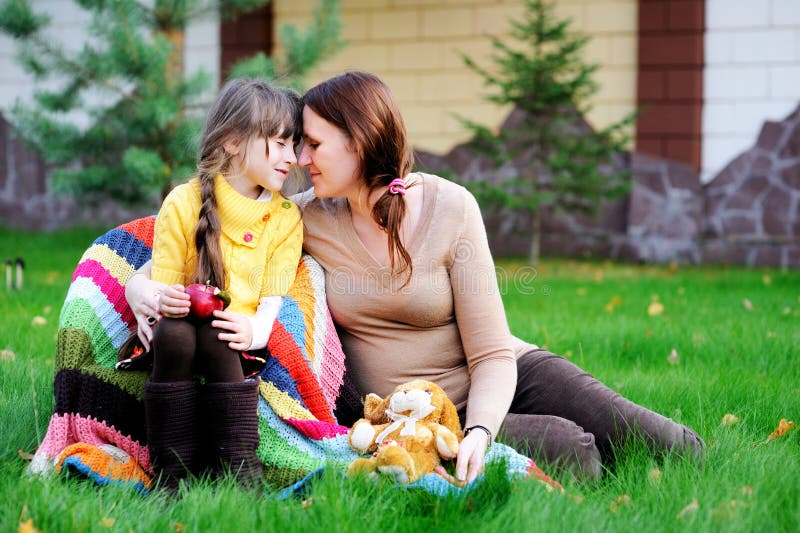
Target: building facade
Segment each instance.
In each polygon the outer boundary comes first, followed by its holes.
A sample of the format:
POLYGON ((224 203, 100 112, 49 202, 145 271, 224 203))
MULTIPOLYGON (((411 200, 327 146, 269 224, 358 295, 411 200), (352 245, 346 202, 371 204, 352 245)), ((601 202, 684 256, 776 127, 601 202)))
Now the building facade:
MULTIPOLYGON (((585 60, 600 65, 595 78, 601 87, 586 118, 591 127, 602 128, 638 109, 631 151, 696 172, 699 186, 708 185, 757 144, 764 126, 790 118, 800 102, 800 2, 796 0, 553 0, 556 15, 572 20, 572 29, 592 37, 585 51, 585 60)), ((367 69, 381 76, 395 92, 416 150, 445 156, 469 136, 458 116, 497 128, 511 111, 487 103, 481 77, 466 67, 462 54, 491 69, 491 37, 505 38, 523 11, 523 0, 341 0, 344 49, 315 70, 308 81, 312 84, 349 68, 367 69)), ((212 17, 195 23, 187 29, 185 59, 187 71, 203 68, 218 85, 234 60, 257 51, 280 54, 281 44, 275 37, 281 24, 309 25, 317 0, 274 0, 270 5, 225 24, 212 17)), ((32 218, 49 199, 45 164, 18 146, 8 125, 0 130, 0 219, 39 227, 32 218)), ((53 15, 52 38, 76 48, 86 39, 87 16, 68 0, 33 0, 34 6, 53 15)), ((5 112, 17 98, 27 98, 34 84, 14 63, 14 43, 0 36, 0 112, 5 112)), ((795 218, 800 204, 800 193, 789 187, 789 214, 795 218)), ((785 153, 779 165, 793 165, 792 153, 785 153)), ((63 208, 65 220, 76 211, 63 208)), ((791 230, 784 237, 797 238, 791 230)))

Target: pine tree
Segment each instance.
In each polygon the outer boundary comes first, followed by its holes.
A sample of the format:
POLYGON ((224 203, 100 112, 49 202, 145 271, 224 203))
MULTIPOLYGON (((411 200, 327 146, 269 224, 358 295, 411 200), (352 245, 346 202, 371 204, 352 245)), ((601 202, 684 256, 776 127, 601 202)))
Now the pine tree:
MULTIPOLYGON (((210 79, 204 72, 184 72, 184 32, 190 21, 214 13, 230 18, 266 4, 267 0, 73 0, 92 15, 88 38, 79 51, 68 52, 47 34, 48 18, 34 12, 29 0, 4 0, 0 6, 0 30, 19 42, 18 58, 24 69, 35 77, 37 85, 31 104, 15 103, 9 118, 22 138, 56 167, 50 180, 55 191, 79 195, 85 200, 111 198, 130 204, 144 203, 163 196, 173 184, 186 180, 193 173, 196 151, 210 79), (55 80, 56 89, 40 88, 46 80, 55 80)), ((263 54, 234 67, 231 77, 245 75, 275 80, 281 84, 302 88, 304 75, 316 64, 344 46, 340 36, 339 0, 318 0, 312 25, 306 32, 286 25, 279 30, 285 46, 285 59, 266 58, 263 54)))
POLYGON ((532 216, 532 230, 529 260, 531 265, 537 265, 540 253, 542 209, 593 212, 600 206, 602 200, 622 196, 630 187, 630 174, 626 171, 614 170, 613 159, 625 150, 628 129, 634 118, 633 114, 605 128, 595 131, 583 125, 582 117, 589 111, 588 99, 599 90, 592 77, 598 66, 585 63, 580 56, 589 39, 569 31, 570 20, 556 20, 551 3, 539 0, 525 0, 525 15, 521 21, 512 21, 511 45, 492 37, 494 70, 484 68, 465 55, 465 64, 484 78, 484 85, 493 89, 487 100, 502 106, 511 105, 515 111, 500 132, 462 118, 463 123, 474 133, 471 148, 493 160, 507 178, 497 182, 479 181, 468 184, 482 203, 529 211, 532 216))

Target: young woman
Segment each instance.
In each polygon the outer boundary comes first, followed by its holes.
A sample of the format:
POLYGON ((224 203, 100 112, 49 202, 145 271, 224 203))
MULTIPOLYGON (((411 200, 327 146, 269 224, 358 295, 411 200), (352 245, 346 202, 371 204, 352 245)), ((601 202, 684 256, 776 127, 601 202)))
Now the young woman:
MULTIPOLYGON (((598 478, 613 449, 638 434, 657 451, 672 450, 691 455, 701 454, 705 444, 692 430, 623 398, 565 359, 514 338, 509 332, 479 207, 467 189, 436 176, 412 172, 413 159, 402 118, 388 86, 371 73, 352 71, 332 78, 311 89, 303 98, 303 146, 298 162, 309 172, 314 189, 296 200, 303 206, 304 247, 325 269, 328 304, 340 333, 349 368, 362 394, 374 392, 383 396, 400 383, 413 379, 428 379, 442 386, 458 407, 466 431, 457 456, 457 480, 470 482, 483 470, 485 450, 499 434, 504 441, 538 460, 559 463, 587 479, 598 478)), ((128 288, 129 301, 138 319, 146 308, 147 286, 143 280, 128 288)), ((360 413, 336 412, 343 424, 351 423, 360 413)))
POLYGON ((147 436, 153 462, 167 486, 174 487, 180 479, 203 468, 199 442, 211 441, 212 469, 231 469, 245 486, 260 482, 261 466, 254 452, 258 444, 257 382, 244 380, 240 357, 242 350, 265 348, 282 299, 293 283, 301 253, 302 237, 299 208, 279 194, 287 175, 296 163, 294 145, 300 134, 299 96, 260 81, 239 78, 226 85, 210 109, 203 134, 196 178, 172 190, 162 205, 156 221, 152 260, 152 279, 163 284, 156 309, 150 310, 150 317, 161 317, 153 332, 153 371, 144 391, 147 436), (189 297, 184 287, 191 283, 209 284, 230 292, 231 304, 225 311, 215 311, 211 321, 189 319, 189 297), (202 388, 192 377, 199 374, 206 380, 202 388), (202 433, 195 423, 200 418, 207 423, 202 433))

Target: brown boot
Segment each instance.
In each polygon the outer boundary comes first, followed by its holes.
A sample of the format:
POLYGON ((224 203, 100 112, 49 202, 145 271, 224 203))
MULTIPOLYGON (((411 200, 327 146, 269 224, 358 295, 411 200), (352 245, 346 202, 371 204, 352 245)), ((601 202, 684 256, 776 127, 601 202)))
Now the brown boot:
POLYGON ((211 442, 212 465, 217 465, 217 474, 223 474, 227 471, 232 472, 244 488, 253 488, 261 485, 263 478, 263 467, 255 453, 259 443, 257 406, 258 402, 258 384, 255 380, 238 382, 206 384, 204 388, 204 405, 205 413, 200 414, 206 421, 206 430, 211 442))
POLYGON ((162 485, 174 492, 177 488, 180 480, 197 473, 198 461, 197 436, 195 421, 198 396, 198 385, 195 381, 161 382, 146 381, 143 398, 145 410, 146 430, 151 459, 156 473, 160 474, 162 485))

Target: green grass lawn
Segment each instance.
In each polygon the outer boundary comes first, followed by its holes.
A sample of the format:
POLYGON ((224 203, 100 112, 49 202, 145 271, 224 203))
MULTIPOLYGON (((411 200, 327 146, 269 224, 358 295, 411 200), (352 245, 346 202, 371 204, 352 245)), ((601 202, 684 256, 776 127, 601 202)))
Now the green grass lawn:
POLYGON ((659 462, 633 446, 599 484, 588 486, 564 480, 566 493, 547 492, 539 482, 507 482, 495 471, 471 493, 443 499, 329 474, 316 483, 305 499, 279 501, 269 493, 259 497, 239 491, 231 482, 197 484, 174 500, 160 493, 144 497, 120 488, 99 488, 80 478, 30 479, 23 475, 26 463, 18 452, 32 452, 44 434, 53 406, 52 387, 55 340, 60 306, 81 253, 100 231, 86 230, 30 235, 0 229, 0 260, 22 256, 28 263, 23 291, 0 290, 0 451, 0 531, 14 531, 22 521, 44 531, 162 531, 247 530, 404 531, 800 531, 800 430, 760 446, 783 418, 800 422, 800 272, 712 267, 670 267, 548 260, 535 272, 509 260, 498 265, 512 332, 566 356, 629 398, 697 429, 709 447, 702 466, 670 456, 659 462), (728 412, 741 420, 731 427, 720 422, 728 412))

